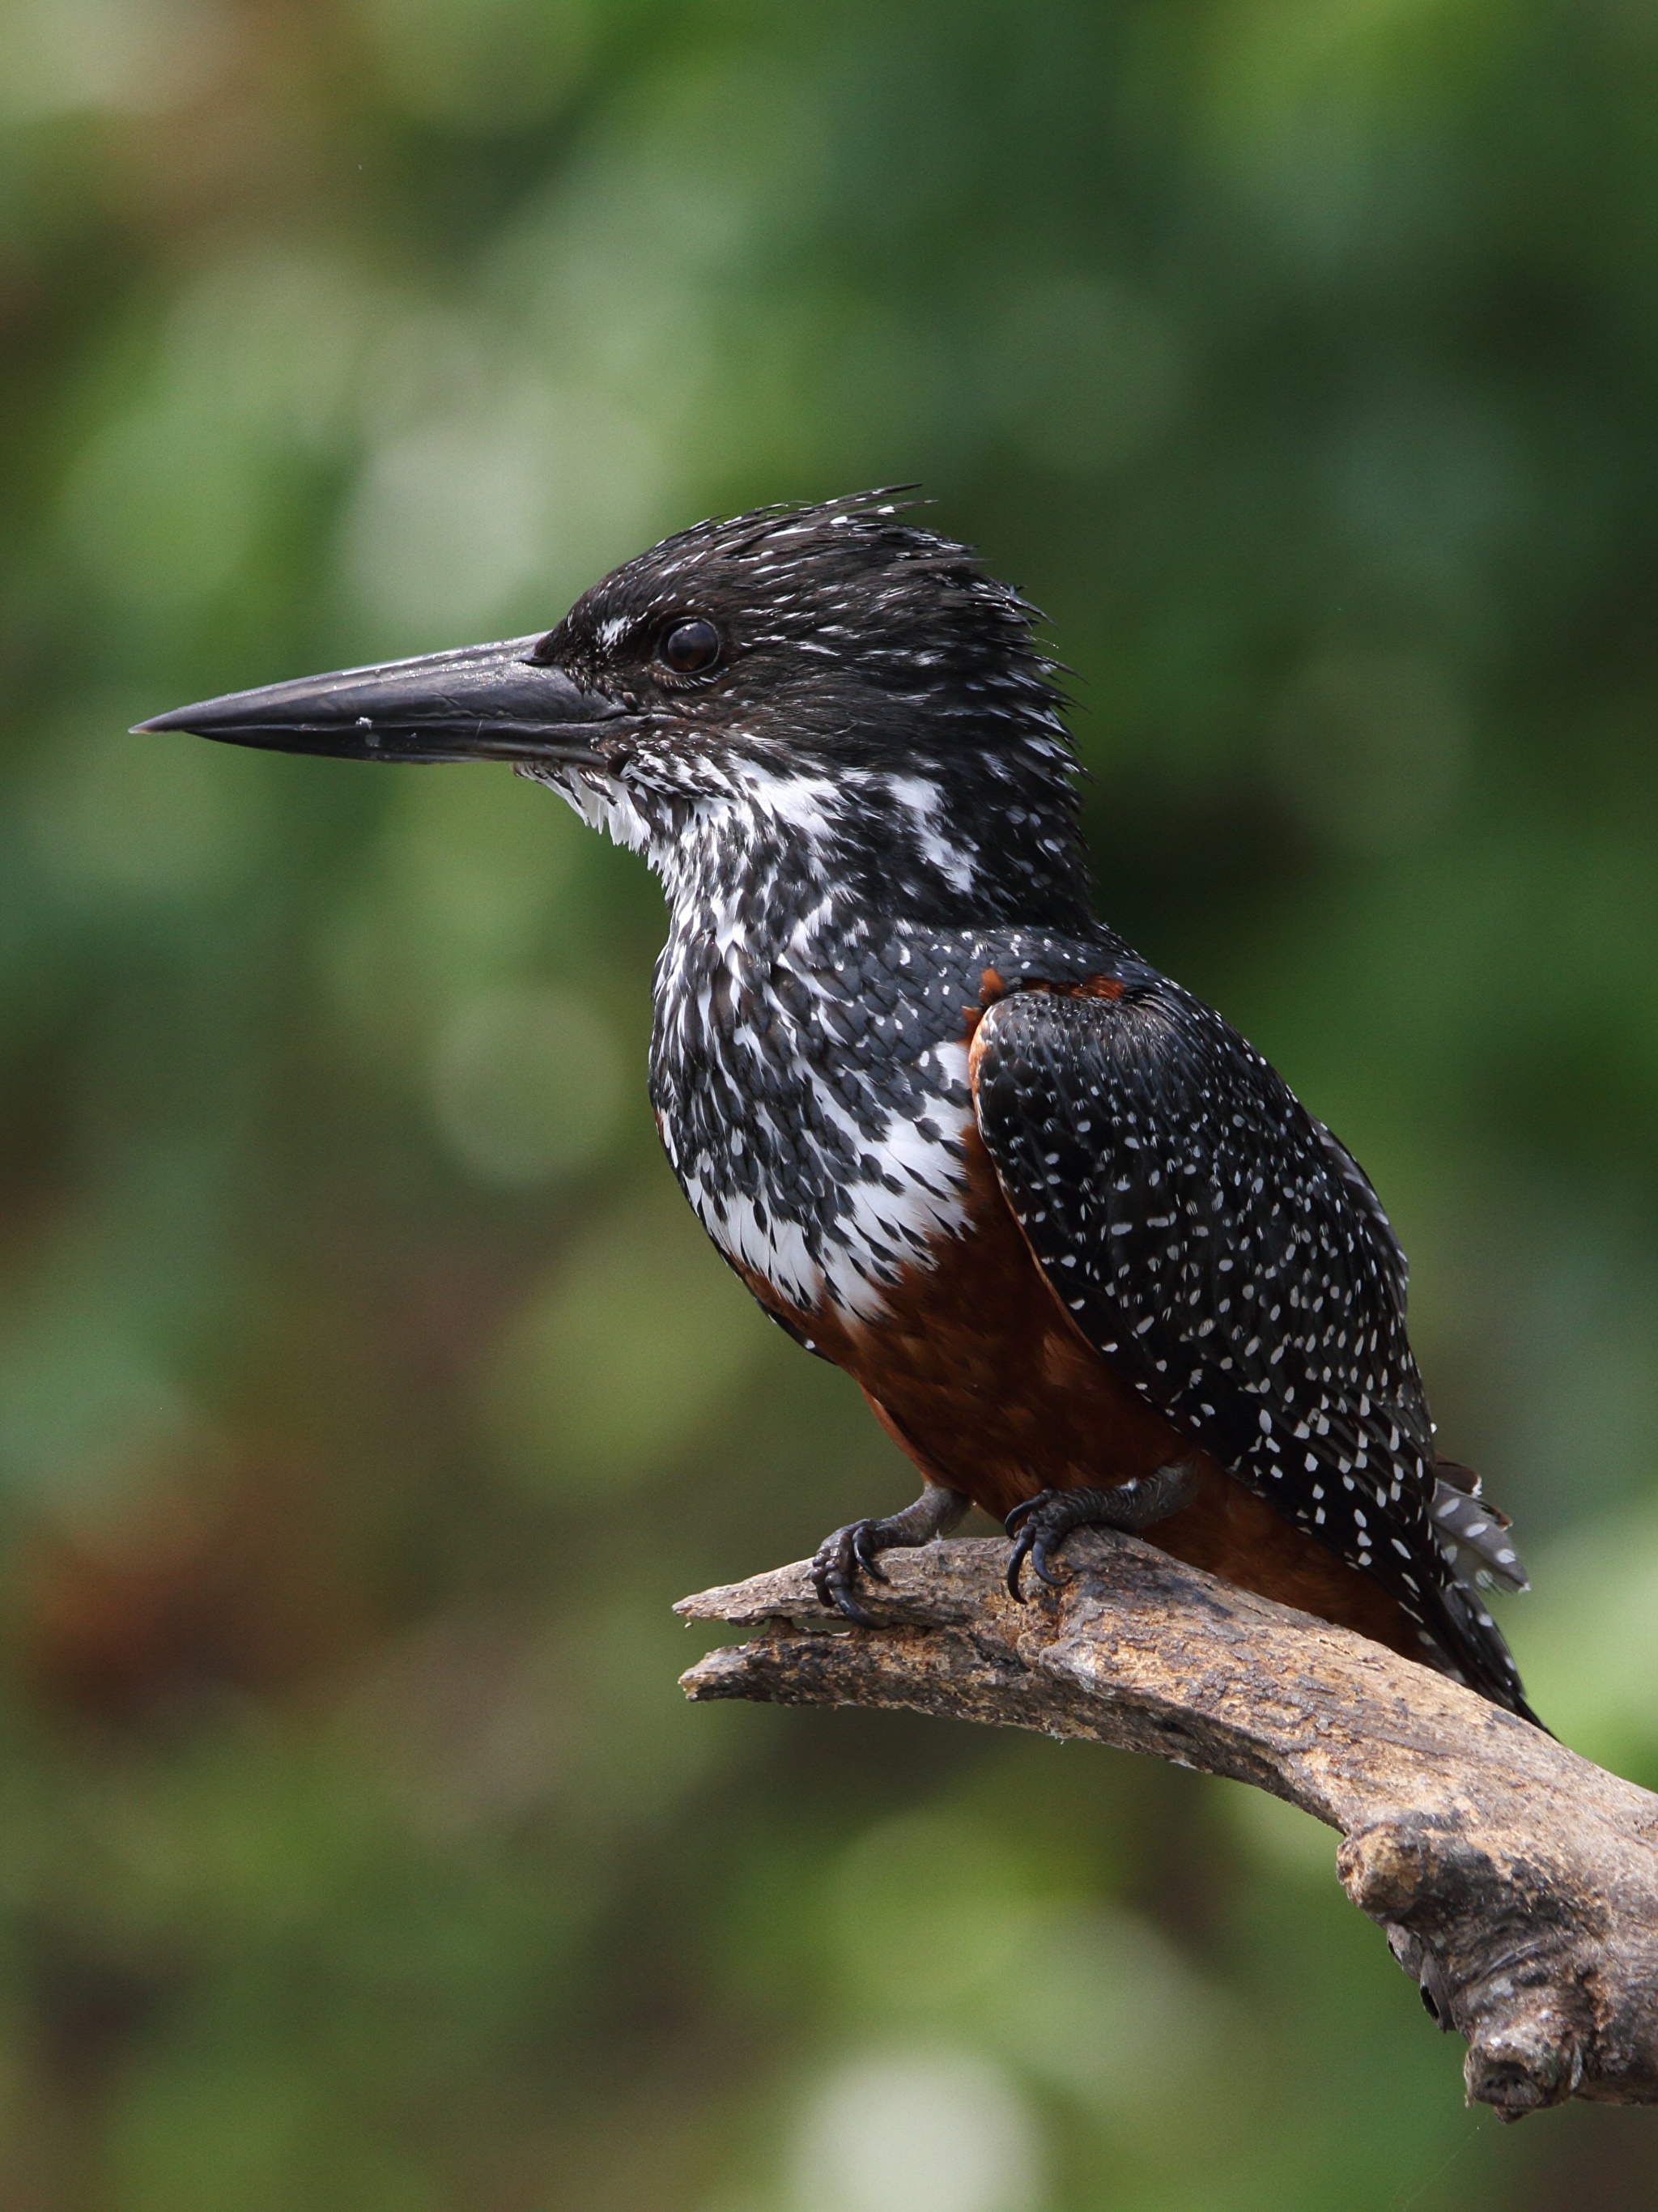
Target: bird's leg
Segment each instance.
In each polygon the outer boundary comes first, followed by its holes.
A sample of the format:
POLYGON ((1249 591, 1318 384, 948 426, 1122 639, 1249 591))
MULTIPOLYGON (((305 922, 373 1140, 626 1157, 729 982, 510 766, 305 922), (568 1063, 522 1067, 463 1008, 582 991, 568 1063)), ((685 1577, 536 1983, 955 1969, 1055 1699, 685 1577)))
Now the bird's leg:
POLYGON ((812 1564, 811 1578, 820 1601, 863 1626, 875 1625, 854 1595, 860 1573, 883 1583, 890 1579, 878 1564, 877 1554, 889 1548, 921 1547, 950 1532, 962 1521, 971 1502, 967 1495, 925 1477, 922 1494, 903 1510, 886 1517, 861 1519, 832 1532, 818 1547, 812 1564))
POLYGON ((1049 1570, 1051 1555, 1071 1530, 1082 1525, 1102 1525, 1127 1533, 1136 1533, 1175 1514, 1192 1501, 1199 1486, 1195 1462, 1185 1458, 1111 1488, 1047 1489, 1016 1506, 1007 1516, 1004 1526, 1015 1540, 1005 1576, 1013 1598, 1023 1601, 1020 1572, 1028 1557, 1035 1575, 1052 1588, 1056 1583, 1049 1570))

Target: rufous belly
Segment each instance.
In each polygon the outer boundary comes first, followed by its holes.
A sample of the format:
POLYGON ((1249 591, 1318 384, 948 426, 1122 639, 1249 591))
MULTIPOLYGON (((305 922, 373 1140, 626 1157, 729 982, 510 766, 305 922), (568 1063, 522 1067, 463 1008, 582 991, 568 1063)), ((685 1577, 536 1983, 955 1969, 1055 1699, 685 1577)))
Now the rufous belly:
POLYGON ((782 1306, 765 1284, 743 1271, 757 1297, 859 1382, 883 1425, 925 1475, 963 1492, 996 1519, 1044 1488, 1110 1487, 1181 1458, 1195 1459, 1200 1486, 1194 1502, 1146 1532, 1146 1539, 1175 1556, 1260 1594, 1356 1630, 1418 1659, 1427 1656, 1416 1626, 1382 1587, 1284 1519, 1163 1420, 1083 1337, 1031 1255, 975 1131, 968 1131, 968 1228, 936 1243, 933 1265, 909 1267, 886 1294, 884 1312, 868 1322, 829 1310, 805 1315, 782 1306))

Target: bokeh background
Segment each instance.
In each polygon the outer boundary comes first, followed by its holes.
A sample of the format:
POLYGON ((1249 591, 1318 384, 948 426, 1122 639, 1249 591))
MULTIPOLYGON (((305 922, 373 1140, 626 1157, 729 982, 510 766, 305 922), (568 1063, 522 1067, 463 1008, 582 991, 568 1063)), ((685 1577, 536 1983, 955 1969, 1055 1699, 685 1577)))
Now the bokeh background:
POLYGON ((1459 2055, 1335 1885, 1328 1832, 1254 1794, 1111 1754, 902 1718, 686 1708, 675 1595, 798 1556, 841 1518, 907 1498, 909 1479, 844 1382, 771 1332, 700 1240, 657 1152, 642 1085, 659 899, 641 869, 502 769, 380 770, 125 735, 137 717, 223 688, 544 626, 604 568, 705 512, 907 480, 1048 610, 1073 681, 1103 909, 1139 945, 1238 1020, 1371 1167, 1415 1261, 1415 1329, 1444 1439, 1518 1514, 1539 1588, 1503 1613, 1543 1712, 1582 1749, 1658 1784, 1658 12, 1638 0, 0 0, 0 2204, 15 2212, 1415 2212, 1658 2207, 1658 2117, 1576 2109, 1505 2131, 1461 2106, 1459 2055))

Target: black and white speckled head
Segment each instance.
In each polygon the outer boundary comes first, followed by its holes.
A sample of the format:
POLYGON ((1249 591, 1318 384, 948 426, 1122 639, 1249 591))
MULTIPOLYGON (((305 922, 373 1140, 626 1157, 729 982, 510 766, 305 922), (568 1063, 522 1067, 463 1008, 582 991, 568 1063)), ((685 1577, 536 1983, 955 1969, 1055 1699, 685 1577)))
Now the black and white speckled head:
POLYGON ((705 523, 666 540, 598 583, 547 634, 279 684, 182 709, 149 724, 258 746, 380 761, 507 759, 652 863, 670 896, 670 933, 656 971, 650 1085, 665 1146, 683 1187, 721 1249, 804 1311, 824 1299, 860 1314, 876 1310, 887 1285, 963 1219, 962 1133, 970 1117, 963 1025, 992 945, 1021 973, 1019 941, 1090 934, 1073 774, 1052 670, 1033 641, 1034 611, 958 545, 917 527, 876 495, 705 523))
POLYGON ((647 854, 673 891, 683 892, 725 834, 748 842, 774 828, 816 872, 896 917, 966 925, 1069 926, 1085 914, 1085 882, 1073 790, 1074 766, 1050 666, 1033 641, 1034 611, 1011 589, 987 576, 968 550, 914 526, 879 496, 763 511, 698 526, 666 540, 593 586, 531 655, 622 710, 593 743, 594 766, 525 763, 524 772, 558 787, 588 819, 647 854))

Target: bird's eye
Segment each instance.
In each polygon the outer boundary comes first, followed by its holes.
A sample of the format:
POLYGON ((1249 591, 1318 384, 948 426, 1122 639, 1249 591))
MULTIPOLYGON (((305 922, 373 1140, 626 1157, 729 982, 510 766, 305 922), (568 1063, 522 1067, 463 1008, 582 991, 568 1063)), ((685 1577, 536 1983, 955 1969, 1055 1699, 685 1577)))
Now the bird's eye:
POLYGON ((711 668, 719 659, 721 647, 720 635, 713 624, 705 619, 697 618, 674 623, 665 634, 659 650, 660 661, 672 672, 682 675, 697 674, 711 668))

